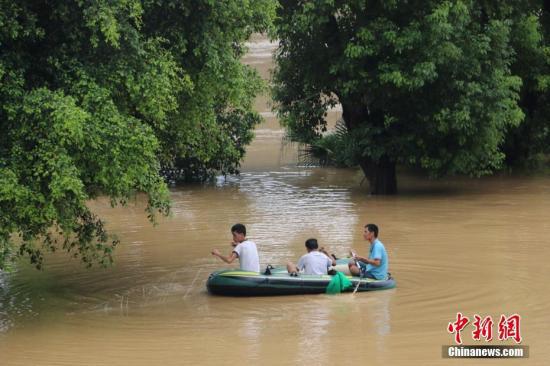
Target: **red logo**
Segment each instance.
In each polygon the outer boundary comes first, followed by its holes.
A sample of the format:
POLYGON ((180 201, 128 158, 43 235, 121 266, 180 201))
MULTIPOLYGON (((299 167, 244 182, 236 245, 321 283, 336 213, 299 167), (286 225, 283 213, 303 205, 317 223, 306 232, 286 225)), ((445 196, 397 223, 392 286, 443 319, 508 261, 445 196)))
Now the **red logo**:
POLYGON ((458 344, 462 344, 461 335, 460 333, 469 322, 469 320, 467 317, 463 317, 462 313, 458 312, 460 313, 457 313, 457 320, 453 323, 449 323, 448 326, 448 332, 450 333, 454 333, 455 335, 455 342, 458 344))
MULTIPOLYGON (((502 314, 498 326, 498 338, 501 342, 511 338, 517 343, 521 343, 522 339, 520 329, 520 322, 521 318, 519 314, 514 314, 508 317, 502 314)), ((491 316, 482 317, 475 313, 472 325, 474 329, 472 332, 472 340, 479 341, 483 338, 487 343, 493 339, 493 320, 491 316)), ((454 334, 455 342, 458 344, 462 344, 462 340, 461 333, 470 322, 469 318, 458 311, 455 321, 448 323, 447 329, 449 333, 454 334)))
POLYGON ((475 328, 472 334, 473 339, 478 341, 484 338, 488 342, 492 340, 492 333, 493 321, 491 316, 488 316, 483 319, 477 314, 474 315, 475 320, 473 324, 475 328))
POLYGON ((514 339, 516 343, 520 343, 522 338, 520 332, 520 317, 518 314, 514 314, 507 318, 502 314, 498 325, 499 333, 499 340, 505 340, 509 338, 514 339))

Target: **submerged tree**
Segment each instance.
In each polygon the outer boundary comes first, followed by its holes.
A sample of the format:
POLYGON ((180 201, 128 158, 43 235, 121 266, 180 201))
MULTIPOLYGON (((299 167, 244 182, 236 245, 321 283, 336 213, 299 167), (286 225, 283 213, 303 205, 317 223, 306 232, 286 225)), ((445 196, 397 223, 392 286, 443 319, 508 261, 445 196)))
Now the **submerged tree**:
POLYGON ((16 256, 26 256, 40 268, 44 250, 64 249, 81 258, 86 264, 111 262, 116 240, 105 232, 104 222, 87 207, 86 202, 101 195, 109 196, 113 205, 126 202, 141 191, 148 196, 147 213, 152 220, 157 212, 165 214, 169 209, 168 190, 159 174, 160 164, 169 165, 176 161, 193 161, 193 167, 234 172, 251 137, 251 130, 258 118, 250 109, 253 96, 260 88, 259 78, 248 68, 238 62, 244 51, 243 43, 252 32, 267 29, 274 13, 274 3, 268 0, 232 1, 175 1, 147 0, 99 1, 0 1, 0 269, 16 256))
POLYGON ((326 129, 326 111, 340 102, 343 109, 343 117, 348 133, 346 145, 370 182, 371 192, 375 194, 391 194, 397 192, 396 165, 400 164, 423 168, 434 176, 459 173, 477 176, 489 173, 501 166, 505 155, 499 149, 508 128, 521 122, 523 114, 517 104, 521 80, 511 74, 510 67, 513 60, 513 51, 510 44, 510 22, 500 18, 488 17, 481 3, 470 1, 326 1, 314 2, 281 1, 277 30, 280 46, 277 55, 274 93, 279 113, 296 140, 307 143, 318 139, 326 129))

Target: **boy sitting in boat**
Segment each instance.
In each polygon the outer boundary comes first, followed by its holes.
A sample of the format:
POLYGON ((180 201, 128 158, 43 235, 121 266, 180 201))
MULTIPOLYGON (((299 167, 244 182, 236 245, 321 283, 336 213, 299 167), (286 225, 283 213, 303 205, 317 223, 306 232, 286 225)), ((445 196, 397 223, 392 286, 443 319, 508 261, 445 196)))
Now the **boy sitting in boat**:
POLYGON ((318 244, 317 240, 312 238, 305 241, 305 246, 308 253, 302 256, 299 260, 297 266, 290 262, 287 263, 287 271, 292 275, 296 275, 299 271, 305 274, 318 275, 326 275, 329 267, 336 265, 336 261, 322 248, 321 252, 318 248, 318 244))
POLYGON ((240 264, 240 269, 244 271, 260 272, 259 259, 257 248, 256 244, 252 241, 246 239, 246 227, 242 224, 236 224, 232 226, 231 231, 234 240, 231 243, 233 249, 230 255, 226 256, 222 255, 217 249, 213 249, 211 253, 212 255, 216 256, 228 264, 232 263, 238 257, 240 264))

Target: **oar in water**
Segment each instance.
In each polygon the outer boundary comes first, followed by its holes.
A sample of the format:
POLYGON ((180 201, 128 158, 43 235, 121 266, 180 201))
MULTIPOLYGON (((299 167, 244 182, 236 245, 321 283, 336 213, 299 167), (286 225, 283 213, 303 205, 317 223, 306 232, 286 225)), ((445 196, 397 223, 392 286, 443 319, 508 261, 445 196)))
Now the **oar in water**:
POLYGON ((352 260, 354 260, 359 270, 360 274, 358 282, 353 291, 352 294, 353 295, 356 293, 361 283, 361 280, 363 276, 363 272, 361 268, 358 264, 356 257, 356 253, 352 251, 351 253, 352 255, 352 260))
POLYGON ((352 294, 353 296, 357 291, 359 286, 360 286, 363 273, 364 272, 360 270, 360 274, 358 282, 352 294))

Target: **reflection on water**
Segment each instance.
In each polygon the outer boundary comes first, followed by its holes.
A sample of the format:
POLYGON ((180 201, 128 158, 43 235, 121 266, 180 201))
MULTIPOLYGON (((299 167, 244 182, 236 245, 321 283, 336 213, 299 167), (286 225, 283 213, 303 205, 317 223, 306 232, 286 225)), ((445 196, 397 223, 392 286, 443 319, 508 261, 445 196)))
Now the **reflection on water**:
POLYGON ((299 334, 298 338, 300 341, 298 345, 298 355, 296 360, 296 364, 322 364, 327 357, 325 349, 326 343, 322 341, 326 338, 329 332, 330 316, 330 309, 321 305, 324 304, 313 301, 313 304, 309 305, 303 309, 297 322, 300 326, 296 329, 299 334))
POLYGON ((256 174, 244 173, 239 178, 228 180, 227 185, 237 184, 243 195, 242 200, 245 214, 243 220, 250 223, 249 232, 256 240, 262 253, 262 261, 266 263, 285 263, 292 254, 292 249, 298 248, 302 249, 304 241, 311 237, 317 237, 322 245, 328 245, 336 252, 343 253, 349 246, 356 223, 356 218, 348 190, 338 186, 333 186, 330 181, 333 177, 325 171, 286 171, 256 174), (267 220, 256 220, 261 217, 267 220))
MULTIPOLYGON (((352 169, 296 168, 296 146, 282 143, 284 133, 273 116, 267 115, 243 163, 243 175, 218 179, 216 184, 172 190, 173 214, 154 227, 145 219, 143 198, 126 208, 111 208, 108 200, 93 201, 91 208, 107 220, 109 228, 121 238, 114 268, 86 270, 62 253, 48 256, 45 271, 39 272, 23 264, 12 274, 0 274, 0 365, 179 365, 184 364, 217 365, 237 362, 244 365, 347 364, 363 363, 377 364, 442 365, 441 346, 453 342, 445 327, 459 311, 469 317, 518 313, 522 318, 524 344, 530 346, 530 359, 511 363, 545 364, 550 355, 548 322, 550 263, 550 177, 497 177, 474 180, 462 179, 434 182, 410 176, 400 176, 401 194, 395 197, 368 197, 359 171, 352 169), (390 258, 391 271, 399 283, 394 290, 356 294, 254 298, 233 298, 209 296, 204 287, 209 273, 226 265, 209 254, 213 246, 229 252, 230 226, 236 222, 246 223, 250 237, 258 243, 262 265, 296 261, 304 252, 304 241, 311 236, 341 257, 352 247, 365 255, 368 247, 362 237, 362 226, 368 222, 378 223, 390 258)), ((270 45, 262 40, 245 62, 258 61, 258 69, 265 76, 270 66, 270 45)), ((268 112, 265 97, 258 102, 259 112, 268 112)))
POLYGON ((543 345, 548 336, 548 295, 550 227, 547 210, 550 203, 550 178, 490 178, 479 181, 450 181, 440 183, 450 194, 429 195, 422 187, 425 183, 407 177, 405 194, 395 197, 369 197, 359 183, 362 177, 354 170, 283 168, 277 171, 263 172, 249 171, 236 178, 219 179, 215 185, 173 190, 174 214, 153 228, 143 216, 144 202, 128 208, 111 209, 107 200, 93 203, 94 210, 107 218, 111 230, 117 232, 122 240, 114 268, 86 270, 59 253, 49 258, 43 273, 22 265, 16 273, 0 276, 0 351, 4 365, 23 365, 38 359, 38 364, 81 364, 96 365, 177 363, 182 357, 194 363, 210 365, 238 359, 242 363, 293 364, 307 362, 324 365, 352 358, 368 358, 375 363, 440 364, 440 346, 451 342, 445 326, 459 311, 469 316, 519 313, 523 318, 524 343, 532 348, 530 362, 538 363, 550 355, 543 345), (365 254, 368 248, 361 235, 363 223, 377 222, 391 259, 391 270, 398 282, 397 289, 372 293, 244 299, 208 296, 204 284, 209 273, 225 265, 208 254, 213 246, 229 251, 230 226, 239 220, 247 224, 251 237, 260 245, 262 265, 295 260, 304 253, 304 240, 314 236, 338 255, 344 255, 350 246, 365 254))

